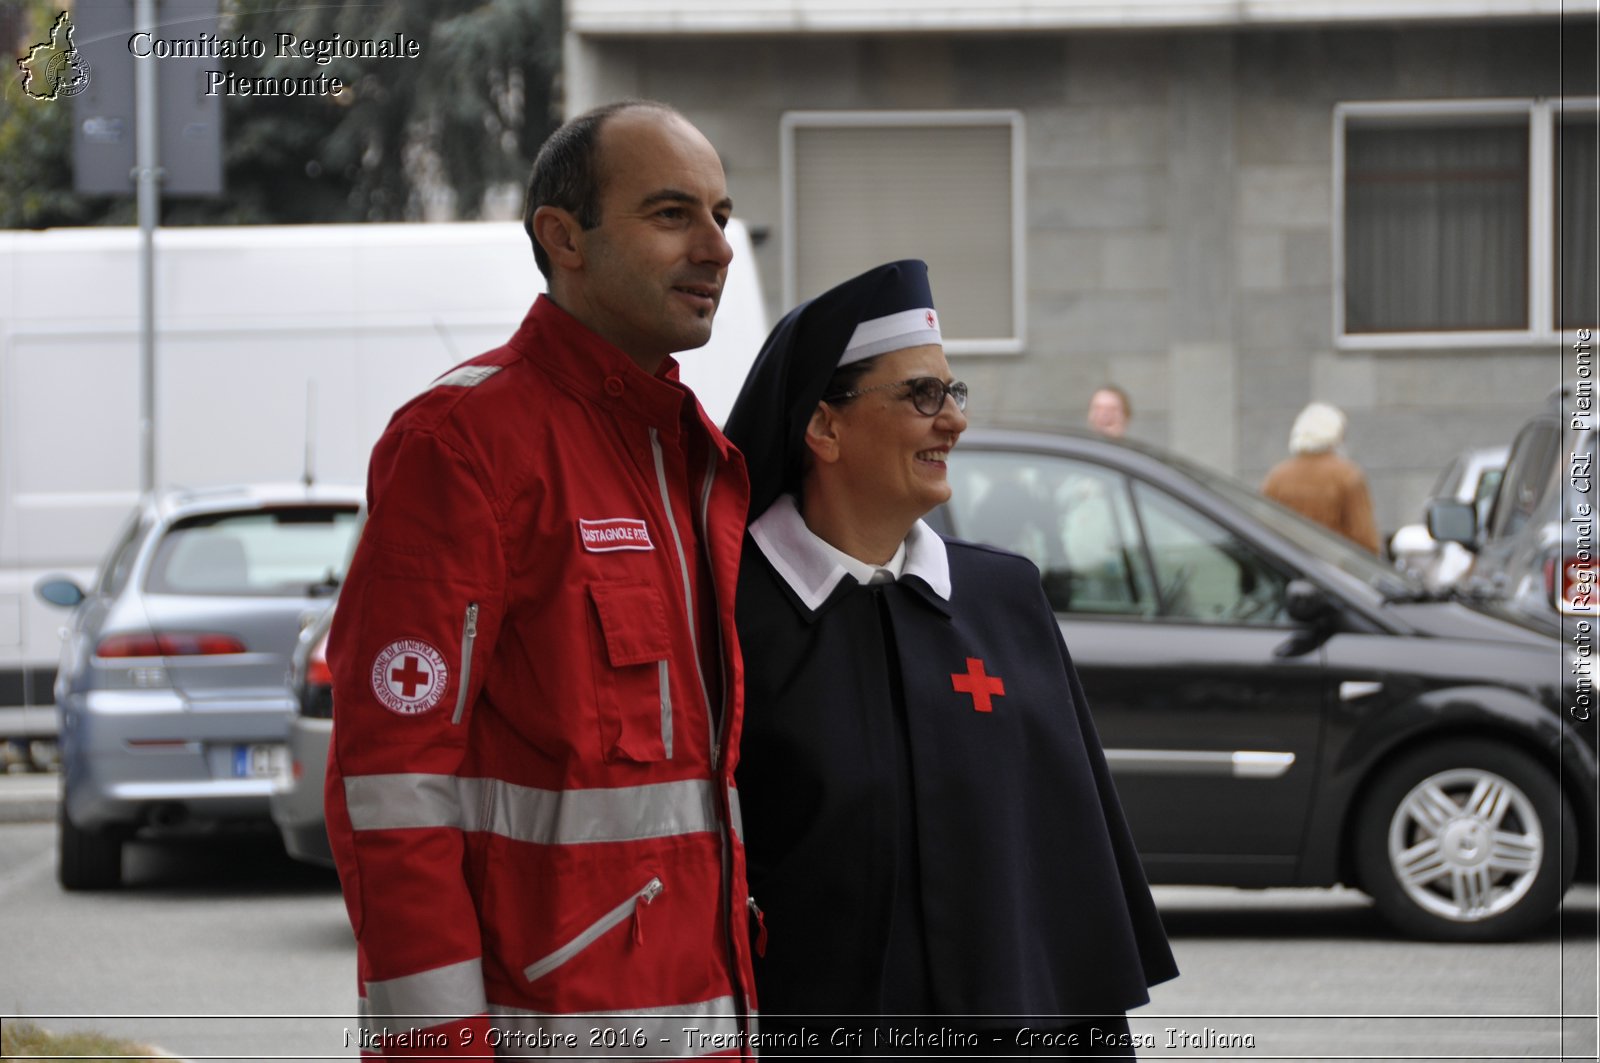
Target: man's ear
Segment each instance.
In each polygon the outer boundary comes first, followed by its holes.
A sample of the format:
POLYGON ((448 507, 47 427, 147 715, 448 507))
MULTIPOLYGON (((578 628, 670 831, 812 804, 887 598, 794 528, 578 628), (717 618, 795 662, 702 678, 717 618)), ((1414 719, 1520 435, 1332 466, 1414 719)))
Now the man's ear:
POLYGON ((839 456, 839 422, 836 411, 827 402, 819 402, 808 423, 805 434, 805 442, 817 462, 830 463, 837 461, 839 456))
POLYGON ((581 269, 584 257, 579 236, 582 230, 574 214, 562 208, 547 205, 536 208, 533 218, 533 234, 544 249, 552 264, 566 271, 575 271, 581 269))

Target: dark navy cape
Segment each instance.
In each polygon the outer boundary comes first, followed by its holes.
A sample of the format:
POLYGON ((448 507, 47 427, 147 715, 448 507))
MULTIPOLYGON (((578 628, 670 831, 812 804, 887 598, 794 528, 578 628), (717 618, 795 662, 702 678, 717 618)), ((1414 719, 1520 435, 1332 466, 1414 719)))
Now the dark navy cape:
POLYGON ((949 600, 909 568, 897 582, 863 585, 843 574, 820 601, 807 604, 751 536, 746 536, 736 615, 745 664, 746 711, 738 772, 752 897, 763 914, 767 948, 755 967, 763 1016, 924 1014, 994 1018, 995 1025, 1018 1026, 1052 1016, 1059 1027, 1081 1016, 1117 1014, 1148 1001, 1147 987, 1177 973, 1072 662, 1033 565, 1021 557, 975 544, 945 540, 949 600), (956 689, 959 676, 975 676, 969 659, 1005 688, 982 713, 979 698, 956 689))

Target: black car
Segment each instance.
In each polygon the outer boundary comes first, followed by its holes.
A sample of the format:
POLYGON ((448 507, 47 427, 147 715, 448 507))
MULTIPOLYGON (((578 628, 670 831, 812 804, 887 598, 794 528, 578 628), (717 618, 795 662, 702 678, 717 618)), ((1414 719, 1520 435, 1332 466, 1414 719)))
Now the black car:
POLYGON ((1594 693, 1577 689, 1561 641, 1515 615, 1436 596, 1372 556, 1227 477, 1156 450, 1086 435, 970 431, 950 463, 953 500, 928 518, 937 531, 1018 551, 1036 562, 1082 679, 1138 846, 1152 882, 1258 887, 1351 885, 1366 891, 1393 925, 1416 936, 1449 940, 1501 939, 1525 933, 1549 918, 1575 876, 1595 878, 1596 722, 1573 715, 1594 693))

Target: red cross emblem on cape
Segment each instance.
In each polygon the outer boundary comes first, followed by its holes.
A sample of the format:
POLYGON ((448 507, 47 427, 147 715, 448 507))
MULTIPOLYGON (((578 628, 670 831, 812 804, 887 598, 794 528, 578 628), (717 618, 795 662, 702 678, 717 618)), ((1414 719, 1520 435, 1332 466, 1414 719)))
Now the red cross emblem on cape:
POLYGON ((972 698, 974 712, 989 713, 993 711, 992 697, 1003 696, 1005 692, 1003 679, 986 675, 984 662, 980 659, 968 657, 966 661, 967 673, 955 673, 951 675, 953 689, 957 692, 969 694, 972 698))

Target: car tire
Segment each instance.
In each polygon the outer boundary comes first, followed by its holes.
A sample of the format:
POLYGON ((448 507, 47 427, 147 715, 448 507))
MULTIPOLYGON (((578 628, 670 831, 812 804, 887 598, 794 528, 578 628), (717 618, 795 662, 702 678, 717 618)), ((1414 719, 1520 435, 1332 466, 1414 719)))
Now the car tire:
POLYGON ((122 860, 123 840, 119 834, 110 830, 94 831, 82 828, 72 822, 63 803, 58 810, 58 881, 65 890, 108 890, 120 887, 122 880, 122 860))
POLYGON ((1491 941, 1522 937, 1552 915, 1573 878, 1579 849, 1573 814, 1553 774, 1524 752, 1488 740, 1459 738, 1442 741, 1406 755, 1383 772, 1365 799, 1357 828, 1356 857, 1361 884, 1385 919, 1410 936, 1441 941, 1491 941))

